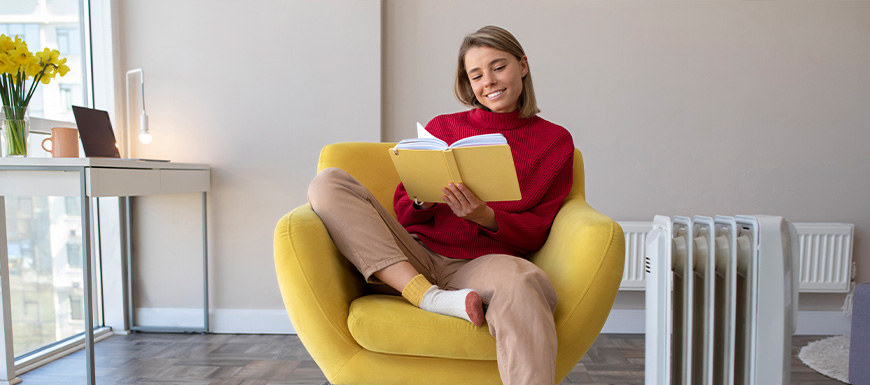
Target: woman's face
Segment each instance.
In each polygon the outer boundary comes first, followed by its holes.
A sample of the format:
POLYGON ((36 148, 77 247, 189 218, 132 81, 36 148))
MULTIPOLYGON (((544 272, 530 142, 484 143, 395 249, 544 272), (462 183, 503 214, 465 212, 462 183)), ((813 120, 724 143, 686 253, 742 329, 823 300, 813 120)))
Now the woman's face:
POLYGON ((522 79, 528 72, 527 58, 524 56, 519 60, 511 54, 497 49, 485 46, 471 47, 465 54, 464 61, 466 72, 473 90, 478 101, 492 111, 502 113, 515 111, 518 107, 518 101, 523 89, 522 79))

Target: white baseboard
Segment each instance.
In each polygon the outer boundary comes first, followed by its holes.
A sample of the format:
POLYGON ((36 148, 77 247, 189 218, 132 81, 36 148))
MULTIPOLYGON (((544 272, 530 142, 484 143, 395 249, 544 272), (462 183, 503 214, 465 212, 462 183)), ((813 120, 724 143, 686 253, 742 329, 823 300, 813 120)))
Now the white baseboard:
MULTIPOLYGON (((844 315, 842 311, 798 311, 798 326, 795 335, 845 335, 850 333, 851 325, 851 318, 844 315)), ((603 328, 601 333, 620 334, 643 334, 645 327, 645 312, 641 309, 613 309, 603 328)))
MULTIPOLYGON (((214 333, 229 334, 296 334, 285 309, 211 309, 210 314, 210 331, 214 333)), ((187 308, 136 308, 136 326, 187 327, 203 327, 203 310, 187 308)))
MULTIPOLYGON (((296 334, 284 309, 213 309, 210 314, 211 332, 231 334, 296 334)), ((841 335, 850 333, 851 319, 839 311, 799 311, 796 335, 841 335)), ((203 313, 201 309, 175 308, 138 308, 137 313, 137 326, 198 327, 202 326, 203 313)), ((601 333, 616 334, 643 334, 645 327, 645 312, 641 309, 613 309, 603 328, 601 333)))
POLYGON ((641 309, 612 309, 604 326, 601 333, 614 334, 643 334, 645 329, 645 312, 641 309))
POLYGON ((842 311, 798 311, 798 322, 796 335, 848 335, 851 331, 851 317, 846 317, 842 311))

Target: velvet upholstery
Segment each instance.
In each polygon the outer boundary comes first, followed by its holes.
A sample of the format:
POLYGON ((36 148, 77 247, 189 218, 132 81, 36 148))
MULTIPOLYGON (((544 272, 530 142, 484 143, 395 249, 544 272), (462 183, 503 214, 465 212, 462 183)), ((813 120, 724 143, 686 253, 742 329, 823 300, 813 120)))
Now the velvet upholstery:
MULTIPOLYGON (((278 282, 289 317, 303 344, 332 384, 410 385, 414 384, 501 384, 495 358, 495 339, 489 335, 487 326, 475 327, 466 321, 422 311, 397 296, 374 295, 356 269, 337 251, 320 219, 307 204, 298 207, 280 219, 275 229, 274 254, 278 282)), ((608 316, 622 278, 625 248, 623 231, 616 222, 586 204, 582 155, 575 149, 573 187, 557 216, 545 245, 529 259, 545 271, 554 285, 559 299, 554 316, 559 343, 556 367, 556 383, 561 382, 594 342, 608 316)), ((382 204, 392 212, 392 197, 399 180, 387 152, 394 143, 338 143, 323 147, 317 171, 330 167, 342 168, 371 190, 382 204)))

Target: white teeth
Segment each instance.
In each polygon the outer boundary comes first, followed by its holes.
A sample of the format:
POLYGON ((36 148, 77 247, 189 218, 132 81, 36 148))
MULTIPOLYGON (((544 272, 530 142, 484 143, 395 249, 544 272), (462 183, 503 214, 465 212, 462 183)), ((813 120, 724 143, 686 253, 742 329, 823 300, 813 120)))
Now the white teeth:
POLYGON ((495 97, 503 93, 505 91, 503 90, 495 92, 494 92, 490 94, 485 95, 489 98, 495 97))

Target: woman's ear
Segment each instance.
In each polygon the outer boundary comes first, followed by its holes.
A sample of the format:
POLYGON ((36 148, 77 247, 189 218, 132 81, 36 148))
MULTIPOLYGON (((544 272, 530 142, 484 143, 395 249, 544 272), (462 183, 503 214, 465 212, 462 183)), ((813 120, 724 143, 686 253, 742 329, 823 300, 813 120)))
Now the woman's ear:
POLYGON ((527 56, 523 55, 520 59, 521 75, 521 77, 525 77, 529 72, 528 61, 527 56))

